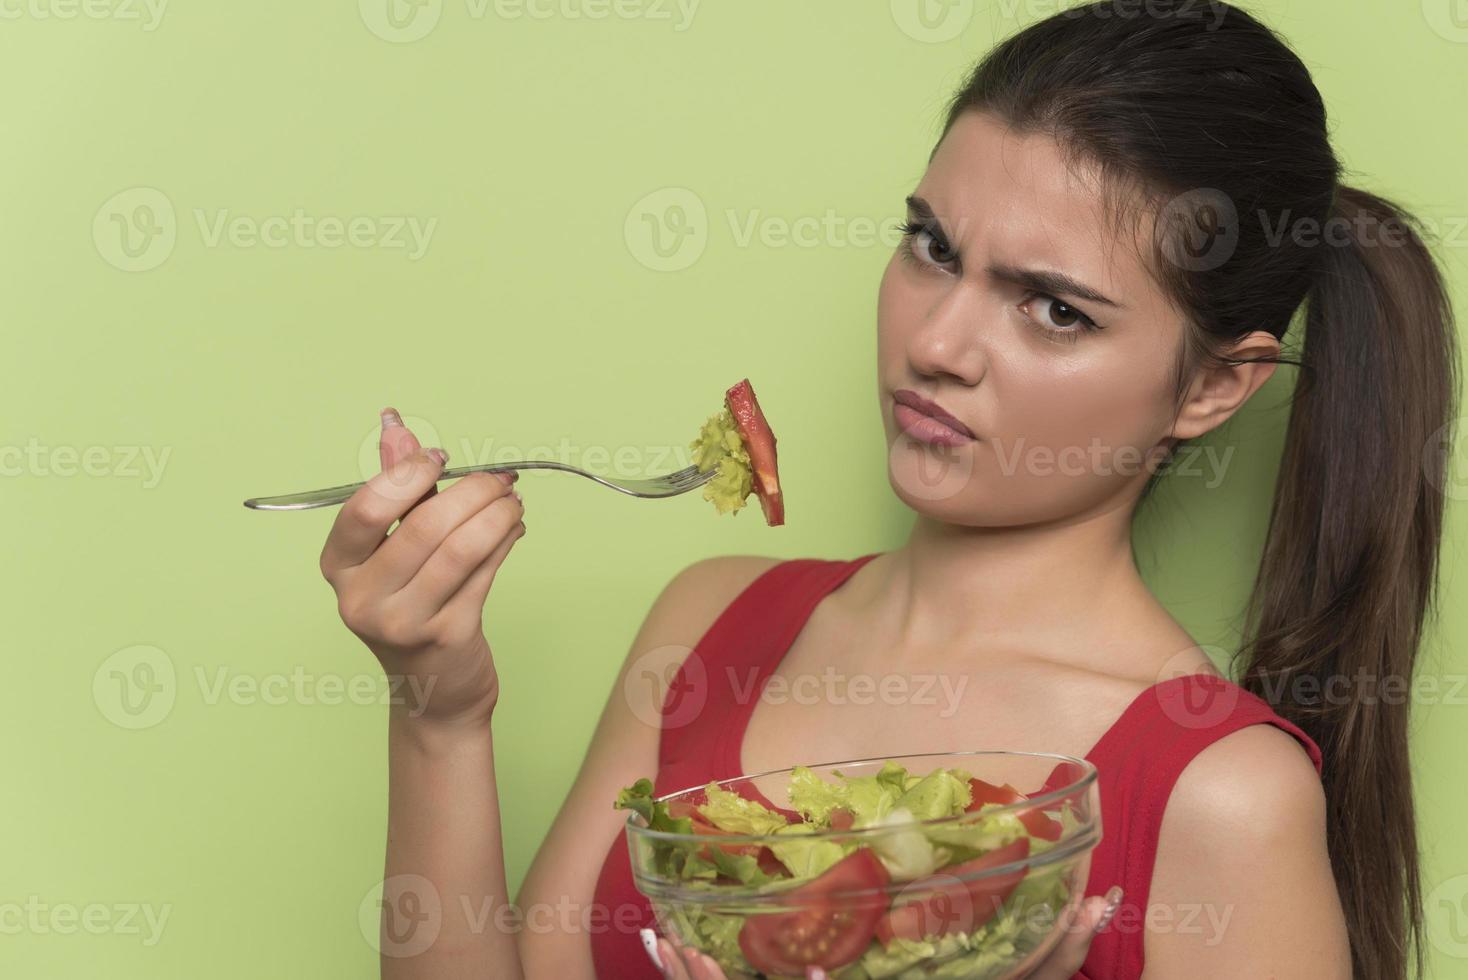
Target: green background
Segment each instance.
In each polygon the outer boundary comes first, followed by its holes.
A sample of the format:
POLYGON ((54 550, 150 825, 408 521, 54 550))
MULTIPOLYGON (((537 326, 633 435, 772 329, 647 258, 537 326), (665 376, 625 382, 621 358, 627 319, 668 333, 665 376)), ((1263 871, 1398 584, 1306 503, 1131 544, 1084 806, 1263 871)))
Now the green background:
MULTIPOLYGON (((381 871, 385 795, 384 708, 367 697, 327 704, 333 683, 378 685, 373 659, 341 625, 315 561, 333 512, 248 513, 241 498, 357 480, 371 455, 378 407, 393 403, 460 461, 621 451, 651 467, 687 442, 733 380, 750 377, 779 436, 790 524, 768 530, 753 512, 718 520, 696 494, 666 502, 633 500, 564 475, 522 477, 529 530, 497 583, 486 614, 504 683, 497 742, 511 883, 517 885, 574 771, 615 672, 649 603, 674 571, 703 556, 737 553, 844 558, 901 544, 912 516, 889 490, 874 391, 874 296, 891 245, 842 230, 851 221, 892 222, 921 174, 951 88, 993 40, 1058 9, 1054 3, 961 3, 932 33, 900 27, 905 0, 705 0, 687 22, 674 2, 623 0, 621 17, 590 0, 500 5, 446 0, 396 32, 371 2, 176 2, 154 23, 141 3, 10 0, 0 25, 3 280, 7 366, 0 446, 5 448, 7 677, 1 688, 0 903, 105 908, 105 934, 9 927, 0 936, 0 974, 9 977, 365 976, 376 966, 356 913, 381 871), (362 220, 358 245, 294 231, 282 247, 211 235, 220 215, 255 223, 299 210, 313 219, 362 220), (700 230, 666 270, 640 231, 647 213, 700 230), (827 220, 836 222, 804 242, 739 238, 745 224, 827 220), (160 692, 140 717, 117 699, 139 656, 160 692), (393 218, 436 224, 422 256, 391 246, 393 218), (169 909, 160 941, 121 921, 127 904, 169 909), (133 223, 134 256, 122 253, 119 220, 133 223), (164 459, 156 479, 133 453, 164 459)), ((1351 176, 1439 221, 1457 305, 1468 302, 1466 135, 1444 112, 1468 87, 1468 11, 1450 1, 1342 7, 1337 0, 1281 0, 1252 6, 1297 46, 1323 89, 1351 176)), ((1149 580, 1199 641, 1231 651, 1261 539, 1282 432, 1286 369, 1221 439, 1239 447, 1220 490, 1189 479, 1166 489, 1138 527, 1149 580)), ((1461 916, 1468 880, 1461 767, 1468 690, 1453 704, 1420 704, 1414 728, 1437 976, 1468 974, 1461 916)), ((1445 553, 1446 616, 1423 650, 1424 674, 1463 676, 1462 522, 1452 510, 1445 553)))

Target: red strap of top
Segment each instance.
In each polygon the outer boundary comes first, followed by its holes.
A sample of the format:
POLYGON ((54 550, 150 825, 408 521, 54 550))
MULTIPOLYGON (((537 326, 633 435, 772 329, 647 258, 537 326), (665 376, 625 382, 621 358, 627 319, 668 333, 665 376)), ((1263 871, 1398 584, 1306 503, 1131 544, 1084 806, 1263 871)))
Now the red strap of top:
POLYGON ((1099 895, 1118 883, 1125 893, 1113 923, 1095 937, 1079 979, 1133 980, 1142 974, 1146 913, 1163 812, 1174 784, 1187 764, 1208 745, 1235 731, 1259 723, 1272 724, 1297 738, 1320 775, 1324 772, 1321 749, 1302 729, 1275 713, 1266 701, 1232 682, 1212 675, 1190 674, 1163 681, 1140 694, 1095 746, 1087 758, 1097 766, 1103 833, 1108 843, 1094 852, 1085 895, 1099 895))
POLYGON ((879 552, 875 552, 849 561, 807 558, 785 560, 766 569, 726 606, 678 669, 665 697, 660 738, 658 793, 666 793, 714 780, 742 776, 740 754, 744 733, 766 680, 784 657, 820 600, 879 552), (687 783, 678 782, 687 774, 694 777, 687 783))

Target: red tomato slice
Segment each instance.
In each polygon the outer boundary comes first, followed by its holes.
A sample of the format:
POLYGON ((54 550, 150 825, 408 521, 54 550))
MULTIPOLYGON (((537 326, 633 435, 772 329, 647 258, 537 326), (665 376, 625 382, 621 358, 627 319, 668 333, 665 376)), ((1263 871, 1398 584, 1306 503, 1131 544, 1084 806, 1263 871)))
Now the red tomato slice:
POLYGON ((788 912, 749 915, 740 930, 739 945, 747 961, 760 973, 801 977, 810 965, 830 971, 854 962, 865 952, 873 937, 875 926, 885 913, 889 898, 882 892, 866 896, 847 896, 850 891, 884 888, 890 881, 890 876, 871 848, 860 847, 813 880, 783 895, 781 900, 797 907, 788 912))
POLYGON ((893 908, 875 925, 875 935, 885 947, 896 937, 916 941, 953 932, 969 932, 982 926, 993 918, 1027 873, 1026 869, 964 882, 954 878, 1025 859, 1029 852, 1029 839, 1022 837, 1005 847, 969 861, 941 869, 933 875, 915 881, 903 890, 932 889, 923 898, 893 908))
POLYGON ((726 404, 735 422, 749 454, 754 474, 754 489, 759 498, 767 524, 771 526, 782 525, 784 521, 783 501, 777 471, 776 439, 764 417, 748 379, 744 379, 726 391, 726 404))
MULTIPOLYGON (((966 811, 972 812, 989 803, 1006 805, 1028 799, 1025 795, 1019 792, 1007 783, 999 787, 973 777, 970 781, 972 800, 966 811)), ((1038 808, 1020 810, 1016 815, 1030 834, 1048 840, 1059 840, 1063 830, 1062 825, 1038 808)))
MULTIPOLYGON (((699 856, 709 860, 709 846, 717 846, 728 853, 738 855, 755 854, 760 869, 769 875, 788 876, 789 872, 770 849, 762 845, 748 843, 744 844, 728 844, 706 845, 699 850, 699 856)), ((708 822, 697 810, 696 805, 690 801, 681 799, 668 802, 668 814, 675 819, 686 817, 691 821, 693 834, 711 836, 736 836, 730 832, 725 831, 708 822)))

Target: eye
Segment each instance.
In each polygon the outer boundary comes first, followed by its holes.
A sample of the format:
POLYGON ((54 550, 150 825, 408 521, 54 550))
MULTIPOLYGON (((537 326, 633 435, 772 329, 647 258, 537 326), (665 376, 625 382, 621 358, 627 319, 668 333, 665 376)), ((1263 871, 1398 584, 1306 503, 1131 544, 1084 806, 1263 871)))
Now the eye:
POLYGON ((1021 304, 1022 308, 1037 302, 1044 302, 1045 310, 1039 317, 1031 316, 1041 328, 1055 334, 1072 334, 1100 329, 1096 323, 1078 309, 1052 296, 1042 293, 1034 293, 1021 304))
POLYGON ((915 260, 920 263, 933 266, 946 266, 957 262, 957 255, 939 228, 909 220, 903 226, 904 235, 900 248, 906 258, 915 260))

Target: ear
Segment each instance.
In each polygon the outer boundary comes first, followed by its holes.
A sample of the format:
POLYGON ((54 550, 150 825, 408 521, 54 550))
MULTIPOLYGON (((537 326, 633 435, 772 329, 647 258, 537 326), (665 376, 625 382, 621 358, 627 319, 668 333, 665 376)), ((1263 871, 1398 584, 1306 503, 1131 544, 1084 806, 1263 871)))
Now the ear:
POLYGON ((1193 380, 1181 406, 1170 435, 1183 440, 1196 438, 1216 428, 1233 415, 1273 374, 1276 364, 1271 362, 1257 362, 1252 359, 1278 357, 1280 350, 1280 342, 1268 332, 1260 330, 1251 333, 1220 353, 1221 361, 1212 361, 1201 369, 1193 380))

